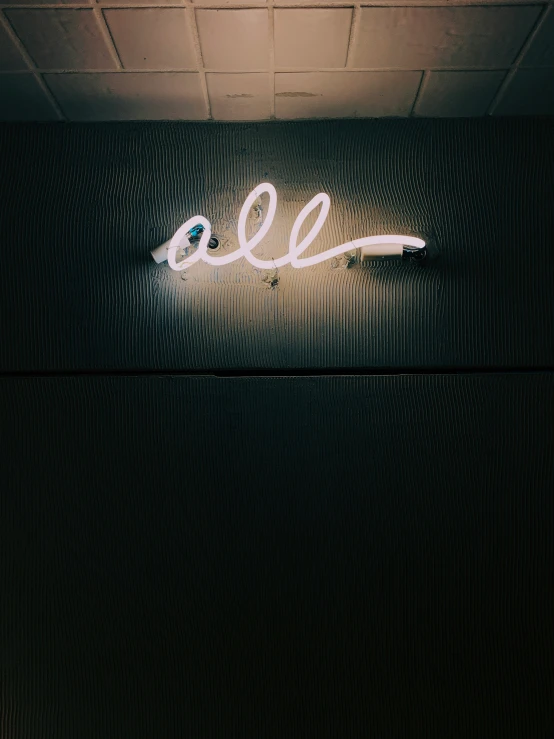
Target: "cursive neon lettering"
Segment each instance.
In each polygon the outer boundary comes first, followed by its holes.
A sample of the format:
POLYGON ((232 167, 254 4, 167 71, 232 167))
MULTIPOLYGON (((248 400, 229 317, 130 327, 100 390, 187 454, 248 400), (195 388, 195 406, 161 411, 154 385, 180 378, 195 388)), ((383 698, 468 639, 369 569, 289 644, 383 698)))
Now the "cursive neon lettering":
MULTIPOLYGON (((290 263, 294 268, 302 268, 315 265, 354 249, 364 248, 366 252, 374 249, 376 254, 402 253, 402 247, 406 246, 415 249, 424 249, 425 240, 405 235, 381 235, 355 239, 310 257, 300 258, 316 238, 328 217, 330 206, 330 197, 325 193, 319 193, 302 209, 295 221, 290 234, 288 253, 276 259, 262 260, 251 253, 267 234, 274 220, 277 204, 277 194, 275 188, 270 183, 261 183, 247 197, 240 212, 238 224, 238 236, 239 248, 231 253, 220 256, 208 254, 208 245, 212 232, 210 223, 204 216, 195 216, 187 220, 176 232, 167 246, 167 261, 172 270, 181 271, 187 269, 200 260, 215 266, 228 264, 243 257, 254 266, 263 269, 277 268, 290 263), (269 205, 265 220, 257 233, 249 239, 246 236, 246 226, 249 213, 256 200, 264 193, 269 194, 269 205), (187 233, 197 224, 201 224, 204 229, 197 248, 195 252, 181 261, 176 262, 176 255, 187 233), (298 243, 299 232, 306 219, 319 206, 320 211, 314 224, 307 235, 298 243)), ((157 258, 166 245, 152 252, 156 261, 164 261, 157 258)))

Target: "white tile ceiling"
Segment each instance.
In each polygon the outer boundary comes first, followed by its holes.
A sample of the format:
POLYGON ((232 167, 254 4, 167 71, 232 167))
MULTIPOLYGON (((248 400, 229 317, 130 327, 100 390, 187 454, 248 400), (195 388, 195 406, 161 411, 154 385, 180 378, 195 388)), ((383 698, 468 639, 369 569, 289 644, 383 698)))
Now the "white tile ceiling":
POLYGON ((554 2, 532 4, 521 0, 402 0, 351 2, 336 0, 101 0, 32 0, 0 1, 0 120, 250 120, 401 116, 446 117, 496 115, 554 115, 554 2))

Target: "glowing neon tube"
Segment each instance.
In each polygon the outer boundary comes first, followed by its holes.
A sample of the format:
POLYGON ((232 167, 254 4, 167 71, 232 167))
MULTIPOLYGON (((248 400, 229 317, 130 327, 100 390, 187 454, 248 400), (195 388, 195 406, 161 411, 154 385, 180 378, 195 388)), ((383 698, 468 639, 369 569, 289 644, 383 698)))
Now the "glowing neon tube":
POLYGON ((261 183, 249 194, 242 207, 238 223, 238 236, 239 248, 231 253, 221 256, 210 255, 207 250, 212 231, 210 222, 202 216, 195 216, 187 220, 176 232, 171 240, 151 252, 153 257, 158 264, 166 259, 173 270, 182 271, 188 268, 200 260, 215 266, 228 264, 241 258, 247 259, 253 266, 263 269, 277 268, 290 263, 294 268, 302 268, 312 266, 352 250, 361 248, 364 255, 380 256, 394 254, 401 255, 405 246, 418 250, 423 249, 426 245, 424 240, 406 235, 385 235, 366 237, 350 241, 313 256, 300 258, 301 254, 310 246, 319 233, 327 218, 330 208, 330 197, 325 193, 319 193, 302 209, 295 221, 291 231, 288 253, 276 259, 266 260, 259 259, 252 254, 252 250, 261 242, 271 227, 277 208, 277 194, 275 188, 270 183, 261 183), (249 240, 246 236, 246 226, 248 215, 254 203, 263 193, 269 194, 269 207, 264 223, 258 232, 249 240), (201 224, 204 229, 195 253, 180 262, 176 262, 176 253, 183 245, 183 241, 189 243, 186 235, 196 224, 201 224), (301 242, 297 243, 301 227, 308 216, 319 205, 321 209, 315 223, 301 242))

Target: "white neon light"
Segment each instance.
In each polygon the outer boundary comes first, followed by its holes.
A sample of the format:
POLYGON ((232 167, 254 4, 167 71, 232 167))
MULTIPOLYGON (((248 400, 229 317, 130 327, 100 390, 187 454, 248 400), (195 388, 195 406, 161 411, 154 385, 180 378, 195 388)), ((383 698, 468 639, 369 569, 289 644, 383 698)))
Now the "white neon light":
POLYGON ((231 253, 221 256, 210 255, 207 250, 212 231, 210 222, 204 216, 195 216, 187 220, 177 231, 167 245, 163 245, 152 253, 156 261, 164 261, 166 247, 168 264, 174 271, 183 271, 200 260, 215 266, 228 264, 243 257, 256 267, 263 269, 277 268, 290 263, 294 268, 302 268, 315 265, 354 249, 362 248, 364 254, 372 253, 376 255, 389 254, 401 254, 404 246, 420 249, 425 246, 425 240, 405 235, 383 235, 359 238, 345 243, 310 257, 299 258, 301 254, 310 246, 319 233, 328 216, 331 202, 327 193, 319 193, 302 209, 295 221, 291 231, 288 253, 281 257, 269 260, 263 260, 253 256, 252 251, 267 234, 273 222, 277 205, 277 194, 275 188, 270 183, 261 183, 249 194, 242 207, 238 223, 238 236, 239 248, 231 253), (263 224, 259 231, 249 240, 246 236, 246 224, 249 213, 254 203, 263 193, 269 194, 269 207, 263 224), (179 262, 175 258, 188 232, 199 223, 204 229, 196 251, 190 256, 179 262), (321 209, 315 223, 301 242, 297 243, 300 230, 308 215, 320 205, 321 209))

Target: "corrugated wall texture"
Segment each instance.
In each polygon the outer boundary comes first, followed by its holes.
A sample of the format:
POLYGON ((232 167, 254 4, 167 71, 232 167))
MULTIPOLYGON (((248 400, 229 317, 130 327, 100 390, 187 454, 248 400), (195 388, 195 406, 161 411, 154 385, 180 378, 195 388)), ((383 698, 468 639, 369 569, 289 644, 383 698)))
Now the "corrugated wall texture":
POLYGON ((552 454, 553 375, 479 375, 313 378, 100 377, 3 379, 0 383, 3 465, 9 481, 0 498, 2 739, 107 739, 169 737, 322 737, 545 738, 553 735, 554 594, 553 583, 554 458, 552 454))
POLYGON ((405 739, 543 739, 554 736, 554 304, 554 139, 551 119, 320 122, 253 125, 137 124, 0 126, 0 230, 3 256, 0 283, 0 735, 2 739, 282 739, 287 737, 405 739), (295 216, 318 191, 332 197, 331 214, 313 249, 318 251, 360 236, 399 232, 431 239, 431 257, 424 267, 388 261, 344 269, 329 262, 305 270, 280 269, 277 289, 268 290, 263 273, 240 261, 222 269, 199 265, 185 279, 151 259, 149 252, 193 214, 204 213, 233 248, 239 211, 248 192, 262 180, 275 184, 280 199, 274 228, 257 253, 267 258, 284 253, 295 216), (198 377, 199 371, 281 373, 288 377, 198 377))
POLYGON ((554 134, 552 118, 482 120, 399 120, 248 124, 195 124, 5 125, 1 127, 0 232, 2 236, 0 371, 98 369, 107 370, 368 367, 550 367, 554 357, 554 312, 551 307, 554 276, 554 134), (313 250, 321 250, 360 236, 397 232, 422 236, 433 243, 432 257, 424 268, 390 262, 340 269, 328 262, 302 270, 282 268, 278 288, 269 291, 261 273, 242 260, 221 268, 199 265, 183 280, 166 265, 155 265, 148 252, 171 236, 182 222, 196 213, 205 214, 233 248, 239 211, 247 194, 263 180, 275 184, 280 199, 274 228, 257 253, 268 258, 286 252, 291 224, 302 207, 320 190, 332 197, 331 214, 313 250))

